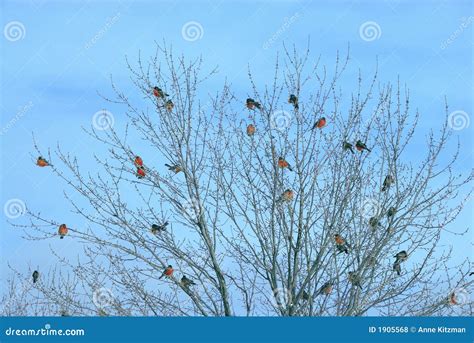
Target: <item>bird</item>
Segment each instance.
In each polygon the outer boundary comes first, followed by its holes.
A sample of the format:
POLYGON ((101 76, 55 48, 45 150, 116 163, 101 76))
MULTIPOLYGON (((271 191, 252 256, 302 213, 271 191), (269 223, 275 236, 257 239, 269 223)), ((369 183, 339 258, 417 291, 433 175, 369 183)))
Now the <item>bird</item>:
POLYGON ((394 256, 396 259, 393 265, 393 270, 396 271, 398 276, 402 275, 401 274, 401 268, 400 264, 405 261, 407 260, 408 256, 407 252, 404 250, 403 250, 399 252, 394 256))
POLYGON ((331 281, 327 281, 329 282, 324 283, 320 288, 317 293, 319 295, 323 294, 328 295, 332 292, 333 285, 331 281))
POLYGON ((346 141, 344 141, 343 144, 343 150, 346 151, 348 150, 351 151, 352 154, 354 154, 354 152, 352 144, 346 141))
POLYGON ((138 167, 143 167, 143 161, 141 157, 139 156, 135 156, 134 161, 135 166, 138 167))
POLYGON ((165 276, 170 277, 172 276, 174 271, 172 265, 168 265, 165 269, 162 274, 159 278, 160 279, 161 279, 165 276))
POLYGON ((43 167, 50 166, 49 162, 41 156, 39 156, 36 163, 38 165, 36 166, 43 167))
POLYGON ((165 93, 162 89, 156 86, 153 89, 153 95, 158 98, 163 98, 167 96, 169 96, 169 95, 165 93))
POLYGON ((61 224, 58 229, 58 234, 60 235, 60 239, 62 239, 66 236, 68 232, 68 228, 67 228, 66 224, 61 224))
POLYGON ((261 110, 261 104, 257 102, 253 99, 251 98, 247 98, 246 101, 246 107, 251 110, 255 109, 256 108, 260 110, 261 110))
POLYGON ((327 122, 325 117, 322 117, 318 119, 313 126, 312 129, 313 131, 316 128, 320 128, 320 129, 324 127, 324 125, 325 127, 327 122))
POLYGON ((33 283, 36 283, 38 281, 40 273, 39 275, 39 272, 36 270, 32 273, 33 283))
POLYGON ((395 181, 393 176, 389 175, 387 175, 384 180, 382 188, 382 192, 386 191, 394 182, 395 181))
POLYGON ((288 168, 289 171, 293 171, 290 164, 282 157, 279 157, 277 163, 279 168, 284 169, 284 168, 288 168))
POLYGON ((248 136, 252 136, 254 135, 256 131, 256 127, 252 124, 248 124, 247 128, 246 129, 247 134, 248 136))
POLYGON ((474 272, 472 272, 468 275, 470 276, 474 275, 474 272))
POLYGON ((69 315, 66 310, 62 310, 61 309, 60 314, 62 317, 66 317, 69 316, 69 315))
POLYGON ((167 227, 169 223, 167 220, 166 222, 160 225, 156 224, 152 224, 151 229, 152 234, 156 235, 157 234, 161 232, 166 231, 166 227, 167 227))
POLYGON ((286 189, 281 195, 279 199, 278 198, 278 202, 288 202, 293 200, 294 196, 294 191, 290 189, 286 189))
POLYGON ((455 292, 453 292, 449 295, 448 300, 449 304, 453 305, 457 305, 458 303, 457 298, 455 292))
POLYGON ((336 247, 339 252, 339 253, 344 252, 348 255, 350 246, 341 235, 337 234, 335 234, 334 237, 336 245, 336 247))
POLYGON ((359 140, 358 139, 355 145, 356 149, 361 152, 364 150, 368 150, 366 151, 370 152, 372 151, 368 148, 367 148, 366 144, 359 140))
POLYGON ((182 171, 182 167, 178 164, 172 164, 174 165, 166 164, 165 165, 168 169, 168 170, 172 171, 176 174, 182 171))
POLYGON ((349 279, 349 280, 351 283, 353 285, 362 289, 361 282, 359 275, 357 275, 357 273, 351 271, 348 273, 349 279))
POLYGON ((293 104, 293 105, 296 110, 299 109, 298 100, 298 99, 294 94, 290 94, 288 101, 288 103, 293 104))
POLYGON ((308 292, 305 291, 307 290, 303 290, 302 295, 302 299, 306 301, 308 301, 310 298, 310 296, 308 292))
POLYGON ((146 173, 144 167, 138 167, 137 170, 136 174, 137 178, 141 179, 145 177, 146 175, 146 173))
POLYGON ((395 207, 390 207, 387 212, 387 217, 389 217, 389 218, 394 216, 395 215, 397 210, 396 209, 395 207))
POLYGON ((188 278, 184 275, 183 275, 181 279, 181 285, 186 288, 190 287, 188 286, 196 285, 196 283, 192 280, 188 278))
POLYGON ((379 219, 376 217, 371 217, 369 220, 369 224, 372 229, 374 229, 381 225, 379 219))
POLYGON ((172 100, 167 100, 165 104, 165 106, 167 110, 167 111, 171 112, 173 110, 174 106, 174 104, 172 100))

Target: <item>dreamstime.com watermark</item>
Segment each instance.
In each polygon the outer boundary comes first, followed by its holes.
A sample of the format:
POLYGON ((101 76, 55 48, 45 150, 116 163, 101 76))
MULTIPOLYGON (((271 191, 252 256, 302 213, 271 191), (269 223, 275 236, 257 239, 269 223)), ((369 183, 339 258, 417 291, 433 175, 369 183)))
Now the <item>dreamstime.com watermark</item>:
POLYGON ((291 17, 285 17, 283 23, 277 30, 268 40, 264 42, 263 47, 264 50, 267 50, 291 27, 296 20, 300 18, 301 14, 299 12, 295 12, 291 17))
POLYGON ((85 336, 85 329, 51 329, 50 324, 45 324, 44 328, 36 329, 18 329, 10 327, 5 330, 5 335, 8 336, 85 336))

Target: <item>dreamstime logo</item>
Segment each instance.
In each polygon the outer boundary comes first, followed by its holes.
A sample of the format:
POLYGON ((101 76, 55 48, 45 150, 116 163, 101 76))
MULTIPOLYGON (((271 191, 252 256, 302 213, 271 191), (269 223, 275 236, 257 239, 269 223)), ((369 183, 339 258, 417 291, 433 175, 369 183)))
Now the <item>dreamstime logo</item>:
POLYGON ((120 18, 121 14, 120 12, 117 12, 114 16, 110 18, 110 17, 106 19, 106 21, 102 28, 98 31, 96 33, 84 46, 85 49, 88 50, 98 42, 111 28, 120 18))
POLYGON ((365 41, 370 42, 380 38, 382 33, 381 26, 380 28, 379 24, 373 21, 367 21, 362 24, 359 29, 359 34, 361 38, 365 41))
POLYGON ((441 50, 445 49, 457 39, 463 32, 467 30, 474 20, 474 16, 468 16, 470 17, 465 17, 461 18, 461 23, 457 29, 451 34, 449 38, 444 41, 441 45, 441 50))
POLYGON ((14 117, 10 119, 6 125, 0 130, 0 136, 2 136, 6 134, 20 119, 21 118, 33 107, 33 102, 31 101, 30 100, 27 104, 22 107, 20 107, 18 111, 14 117))
POLYGON ((92 122, 94 128, 101 131, 107 130, 113 127, 114 123, 114 117, 110 111, 104 110, 102 110, 97 112, 93 115, 92 122))
POLYGON ((102 287, 93 291, 93 304, 99 308, 104 308, 111 305, 113 303, 114 299, 113 293, 110 289, 102 287))
POLYGON ((18 21, 12 21, 8 23, 7 23, 4 28, 4 35, 7 40, 13 42, 20 40, 25 38, 26 34, 26 30, 24 24, 18 21))
POLYGON ((469 299, 469 294, 467 290, 463 288, 457 288, 452 291, 449 296, 449 304, 453 306, 458 305, 463 305, 467 303, 469 299))
POLYGON ((300 14, 299 12, 295 12, 290 18, 286 17, 284 18, 284 22, 278 29, 268 40, 264 42, 263 47, 263 49, 267 50, 268 49, 276 42, 283 33, 287 31, 294 22, 299 18, 300 14))
POLYGON ((292 121, 292 116, 289 112, 282 110, 278 110, 280 111, 275 111, 271 116, 270 120, 270 124, 272 129, 276 129, 280 131, 284 130, 290 126, 292 121))
POLYGON ((20 199, 15 198, 7 201, 4 206, 4 212, 7 218, 14 219, 18 218, 23 215, 26 211, 26 206, 24 202, 20 199))
POLYGON ((292 296, 291 291, 285 288, 277 288, 273 290, 273 300, 275 305, 280 307, 284 307, 288 306, 292 304, 292 296))
POLYGON ((377 200, 371 198, 367 198, 363 203, 360 212, 364 218, 370 218, 376 216, 379 210, 379 204, 377 200))
POLYGON ((204 30, 202 26, 199 22, 193 21, 189 21, 183 25, 181 32, 182 33, 182 37, 187 41, 193 42, 203 38, 204 32, 204 30))
POLYGON ((449 127, 456 131, 459 130, 469 127, 470 123, 470 119, 468 114, 465 112, 461 110, 456 110, 458 111, 451 112, 448 117, 448 123, 449 127))

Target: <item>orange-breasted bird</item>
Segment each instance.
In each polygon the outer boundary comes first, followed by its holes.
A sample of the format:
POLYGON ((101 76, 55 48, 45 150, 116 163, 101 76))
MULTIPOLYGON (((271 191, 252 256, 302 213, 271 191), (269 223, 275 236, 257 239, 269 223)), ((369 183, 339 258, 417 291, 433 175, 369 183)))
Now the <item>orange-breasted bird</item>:
POLYGON ((39 156, 36 163, 39 167, 45 167, 50 165, 48 161, 42 157, 40 156, 39 156))
POLYGON ((138 167, 143 167, 143 161, 141 157, 139 156, 135 156, 134 161, 135 166, 138 167))
POLYGON ((251 110, 254 110, 256 108, 260 110, 261 110, 261 105, 260 103, 255 101, 255 100, 251 98, 247 98, 246 101, 246 107, 251 110))
POLYGON ((337 234, 335 234, 334 237, 336 245, 336 247, 339 252, 339 253, 344 252, 348 255, 350 246, 341 235, 337 234))
POLYGON ((387 175, 384 180, 383 185, 381 190, 384 192, 385 191, 391 186, 394 182, 395 181, 393 176, 391 175, 387 175))
POLYGON ((58 229, 58 234, 60 235, 60 239, 62 239, 66 236, 68 232, 68 228, 67 228, 66 224, 61 224, 58 229))
POLYGON ((161 279, 165 276, 168 277, 172 276, 174 271, 172 265, 168 265, 165 269, 162 274, 159 278, 160 279, 161 279))
POLYGON ((326 124, 327 122, 325 117, 322 117, 317 120, 312 128, 313 131, 315 128, 319 128, 320 129, 327 125, 326 124))
POLYGON ((172 165, 168 164, 165 164, 165 165, 168 169, 169 170, 175 173, 176 174, 182 171, 182 167, 180 165, 176 164, 172 165))
POLYGON ((350 271, 348 274, 349 278, 349 280, 351 283, 353 285, 362 289, 361 282, 359 275, 355 272, 350 271))
POLYGON ((448 303, 451 305, 457 305, 458 303, 458 302, 455 292, 453 292, 449 295, 448 299, 448 303))
POLYGON ((141 179, 145 177, 146 175, 146 173, 144 167, 138 167, 137 170, 136 174, 137 178, 141 179))
POLYGON ((288 202, 293 200, 294 196, 294 191, 290 189, 288 189, 283 192, 278 200, 280 202, 288 202))
POLYGON ((252 136, 254 135, 256 131, 256 127, 252 124, 248 124, 247 128, 246 129, 247 134, 248 136, 252 136))
POLYGON ((156 224, 152 224, 151 229, 152 234, 156 235, 157 234, 161 232, 166 231, 166 227, 167 227, 169 223, 167 220, 166 222, 160 225, 156 224))
POLYGON ((296 110, 299 109, 298 100, 298 99, 294 94, 290 94, 288 101, 288 103, 293 104, 293 105, 296 110))
POLYGON ((329 282, 324 283, 320 288, 317 293, 319 295, 323 294, 328 295, 332 292, 333 285, 331 281, 327 281, 329 282))
POLYGON ((288 170, 293 171, 293 170, 290 165, 283 157, 279 157, 278 162, 278 164, 277 162, 279 168, 284 169, 284 168, 288 168, 288 170))
POLYGON ((364 150, 368 150, 366 151, 370 152, 372 151, 368 148, 367 148, 366 144, 359 140, 358 139, 355 145, 356 149, 361 152, 364 150))
POLYGON ((173 110, 174 106, 174 104, 172 100, 167 100, 165 104, 165 106, 167 110, 167 111, 171 112, 173 110))
POLYGON ((181 279, 181 285, 186 288, 187 288, 193 285, 196 285, 194 281, 188 278, 184 275, 183 275, 181 279))
POLYGON ((343 144, 343 150, 346 151, 348 150, 351 151, 352 154, 354 154, 354 152, 352 144, 346 141, 344 141, 343 144))
POLYGON ((36 283, 38 281, 40 273, 39 275, 39 272, 36 270, 32 273, 33 283, 36 283))
POLYGON ((169 94, 164 93, 164 91, 160 88, 156 86, 153 89, 153 95, 158 98, 163 98, 170 95, 167 95, 169 94))

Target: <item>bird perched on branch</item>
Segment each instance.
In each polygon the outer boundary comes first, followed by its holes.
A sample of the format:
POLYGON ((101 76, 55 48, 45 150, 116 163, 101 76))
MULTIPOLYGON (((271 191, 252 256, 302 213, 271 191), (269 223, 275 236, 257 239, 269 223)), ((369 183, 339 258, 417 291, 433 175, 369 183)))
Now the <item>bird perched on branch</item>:
POLYGON ((260 103, 255 101, 255 100, 251 98, 247 98, 246 101, 246 107, 251 110, 254 110, 256 108, 260 110, 261 110, 261 105, 260 103))
POLYGON ((165 104, 165 106, 168 112, 171 112, 173 110, 174 106, 174 104, 172 100, 167 100, 165 104))
POLYGON ((162 89, 156 86, 153 89, 153 95, 158 98, 163 98, 169 96, 169 95, 165 93, 162 89))
POLYGON ((318 119, 313 126, 312 129, 313 131, 315 128, 319 128, 320 129, 327 125, 326 124, 327 122, 325 117, 322 117, 318 119))
POLYGON ((184 274, 181 279, 181 285, 186 288, 187 288, 193 285, 196 285, 196 283, 192 280, 188 278, 187 278, 184 274))
POLYGON ((382 188, 382 192, 386 191, 394 182, 395 181, 393 176, 389 175, 387 175, 384 180, 382 188))
POLYGON ((138 179, 141 179, 145 177, 146 175, 146 173, 144 167, 138 167, 137 170, 136 175, 138 179))
POLYGON ((377 217, 374 216, 369 219, 369 225, 372 229, 376 229, 377 227, 381 226, 380 221, 377 217))
POLYGON ((387 212, 387 217, 389 217, 389 218, 394 216, 395 215, 397 210, 396 209, 395 207, 390 207, 387 212))
POLYGON ((36 163, 38 165, 36 166, 43 167, 50 166, 49 162, 41 156, 39 156, 36 163))
POLYGON ((319 295, 323 294, 327 296, 327 295, 331 294, 333 287, 333 283, 331 281, 327 281, 329 282, 324 283, 320 288, 317 293, 319 295))
POLYGON ((293 94, 292 93, 289 97, 288 102, 289 103, 293 105, 296 110, 299 109, 298 100, 298 98, 293 94))
POLYGON ((169 169, 167 170, 169 170, 175 173, 176 174, 182 171, 182 167, 178 164, 171 165, 167 164, 164 165, 169 169))
POLYGON ((38 281, 40 273, 39 275, 39 272, 36 270, 32 273, 33 283, 36 283, 38 281))
POLYGON ((350 271, 348 274, 349 280, 353 286, 360 287, 358 288, 362 289, 361 282, 361 280, 358 274, 355 272, 350 271))
POLYGON ((344 141, 343 144, 343 150, 346 151, 348 150, 351 151, 352 154, 354 154, 354 152, 352 144, 346 141, 344 141))
POLYGON ((134 163, 137 168, 142 167, 143 167, 143 161, 141 157, 139 156, 135 156, 134 161, 134 163))
POLYGON ((279 157, 278 160, 277 164, 279 168, 284 169, 284 168, 288 168, 289 171, 293 171, 292 167, 291 166, 283 157, 279 157))
POLYGON ((170 277, 172 276, 174 271, 172 265, 168 265, 165 269, 162 274, 162 275, 158 278, 161 279, 166 276, 166 277, 170 277))
POLYGON ((364 150, 369 151, 367 152, 371 152, 372 151, 368 148, 367 148, 366 144, 359 140, 358 139, 355 145, 356 149, 361 152, 364 150))
POLYGON ((336 245, 336 247, 339 253, 344 252, 348 255, 349 251, 350 246, 341 235, 337 234, 335 234, 334 237, 336 245))
POLYGON ((282 193, 280 197, 277 201, 280 202, 288 202, 293 200, 294 196, 294 191, 290 189, 287 189, 282 193))
POLYGON ((61 224, 58 229, 58 234, 60 235, 60 239, 62 239, 66 236, 68 232, 68 228, 67 228, 66 224, 61 224))
POLYGON ((254 135, 256 131, 256 127, 252 124, 248 124, 247 128, 246 129, 247 134, 248 136, 252 136, 254 135))
POLYGON ((393 270, 397 272, 397 275, 401 276, 401 268, 400 264, 405 261, 407 260, 408 256, 407 252, 404 250, 403 250, 399 252, 394 256, 396 260, 395 261, 393 265, 393 270))
POLYGON ((169 223, 167 220, 166 222, 160 225, 156 224, 152 224, 151 229, 152 234, 154 234, 155 235, 164 231, 166 231, 166 227, 167 227, 169 223))

